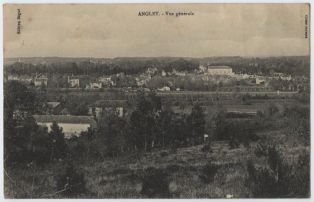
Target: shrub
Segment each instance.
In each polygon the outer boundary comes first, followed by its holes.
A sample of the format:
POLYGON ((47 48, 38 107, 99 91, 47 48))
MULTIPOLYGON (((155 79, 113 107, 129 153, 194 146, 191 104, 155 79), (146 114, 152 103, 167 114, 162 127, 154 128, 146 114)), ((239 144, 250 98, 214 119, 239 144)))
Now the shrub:
POLYGON ((294 175, 294 193, 296 197, 309 197, 310 191, 310 156, 308 152, 306 152, 299 156, 295 170, 294 175))
POLYGON ((238 134, 234 134, 234 133, 230 135, 228 144, 229 144, 230 149, 234 149, 239 147, 240 145, 240 141, 238 136, 236 135, 238 134))
POLYGON ((209 144, 205 144, 201 149, 202 152, 210 152, 211 153, 212 152, 211 145, 209 144))
POLYGON ((265 144, 256 152, 261 156, 267 156, 267 165, 263 167, 258 167, 254 166, 253 162, 249 161, 247 164, 248 177, 246 185, 251 188, 254 197, 263 198, 277 198, 300 197, 309 197, 310 178, 309 176, 310 172, 309 168, 310 164, 308 155, 304 155, 300 156, 297 165, 293 166, 284 161, 280 153, 275 146, 268 145, 266 150, 265 144))
POLYGON ((169 155, 170 154, 166 151, 162 151, 160 154, 161 157, 164 157, 169 155))
POLYGON ((83 193, 86 192, 84 176, 82 173, 78 173, 75 169, 72 163, 71 163, 67 165, 64 173, 59 176, 57 180, 57 188, 61 195, 67 197, 73 197, 78 196, 83 193))
POLYGON ((269 145, 264 142, 260 142, 257 146, 254 151, 254 153, 257 157, 266 156, 268 155, 268 149, 269 145))
POLYGON ((276 181, 274 173, 269 169, 267 168, 256 168, 253 163, 250 160, 247 164, 247 168, 249 175, 248 182, 247 184, 251 189, 254 197, 261 198, 272 198, 276 196, 276 181))
POLYGON ((149 168, 145 170, 144 176, 142 179, 142 188, 141 193, 144 197, 153 198, 170 198, 169 183, 168 179, 167 178, 167 174, 161 170, 153 168, 149 168))
POLYGON ((202 182, 207 183, 209 183, 213 181, 216 174, 219 169, 219 166, 211 163, 209 163, 205 165, 201 170, 201 174, 199 175, 199 179, 200 178, 202 182))

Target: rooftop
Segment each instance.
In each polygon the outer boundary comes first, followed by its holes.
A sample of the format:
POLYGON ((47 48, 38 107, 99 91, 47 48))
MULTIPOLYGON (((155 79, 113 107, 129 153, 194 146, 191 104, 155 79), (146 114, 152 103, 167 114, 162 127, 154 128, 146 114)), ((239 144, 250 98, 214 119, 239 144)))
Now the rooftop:
POLYGON ((95 121, 93 117, 91 116, 81 116, 63 115, 33 115, 33 116, 37 123, 38 122, 45 123, 54 122, 54 121, 58 123, 71 123, 84 124, 88 123, 90 124, 94 124, 95 121))
POLYGON ((231 67, 227 66, 207 66, 208 69, 233 69, 231 67))
POLYGON ((60 105, 60 102, 47 102, 47 103, 50 107, 54 108, 60 105))

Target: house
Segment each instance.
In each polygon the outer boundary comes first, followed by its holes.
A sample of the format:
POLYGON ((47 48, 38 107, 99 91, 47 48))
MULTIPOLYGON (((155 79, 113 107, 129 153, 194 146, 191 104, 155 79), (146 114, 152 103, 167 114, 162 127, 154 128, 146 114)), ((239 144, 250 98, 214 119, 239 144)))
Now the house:
POLYGON ((24 109, 15 109, 13 112, 12 117, 16 124, 18 125, 22 122, 26 120, 26 119, 31 117, 31 114, 29 113, 30 112, 24 109))
POLYGON ((51 129, 51 127, 54 121, 55 122, 60 126, 58 127, 62 127, 65 138, 69 139, 70 138, 76 136, 78 137, 81 133, 88 130, 88 128, 95 129, 96 127, 96 122, 92 116, 81 116, 61 115, 33 115, 34 118, 37 124, 41 126, 49 128, 48 129, 48 133, 51 129))
POLYGON ((18 81, 19 79, 20 78, 16 75, 8 75, 7 78, 8 81, 18 81))
POLYGON ((199 66, 200 71, 204 73, 204 74, 211 75, 222 75, 231 76, 233 75, 232 68, 228 66, 210 66, 200 65, 200 68, 199 66))
POLYGON ((102 87, 102 83, 100 82, 92 82, 86 85, 86 89, 101 89, 102 87))
POLYGON ((98 80, 101 84, 102 83, 103 86, 107 86, 107 87, 111 86, 115 86, 115 85, 114 81, 113 81, 111 76, 106 77, 108 76, 102 76, 104 77, 99 77, 98 80))
POLYGON ((159 91, 170 91, 170 87, 166 86, 165 86, 161 88, 158 88, 159 91))
POLYGON ((34 80, 33 79, 31 76, 23 75, 17 76, 19 75, 8 75, 7 77, 7 81, 18 81, 20 82, 29 84, 30 83, 34 80))
POLYGON ((163 70, 162 69, 162 74, 161 74, 163 77, 167 75, 167 73, 163 70))
POLYGON ((72 77, 68 76, 68 83, 70 88, 79 88, 80 86, 80 81, 79 77, 75 76, 70 76, 72 77))
POLYGON ((280 78, 278 77, 283 77, 284 75, 284 73, 276 72, 275 73, 274 71, 273 76, 280 78))
POLYGON ((114 114, 120 117, 123 117, 125 113, 125 109, 126 109, 128 104, 127 101, 128 100, 100 100, 96 102, 95 103, 95 104, 91 106, 89 106, 89 114, 91 114, 95 116, 97 118, 101 117, 104 113, 109 114, 114 114))
POLYGON ((45 86, 46 88, 48 81, 48 80, 47 76, 42 75, 38 76, 36 74, 36 77, 34 79, 34 86, 37 87, 45 86))
POLYGON ((152 77, 150 75, 142 74, 135 78, 137 86, 142 86, 146 84, 152 77))
POLYGON ((103 110, 101 107, 95 106, 91 105, 93 106, 89 106, 88 109, 88 114, 97 118, 97 120, 100 116, 101 117, 103 110))
POLYGON ((266 83, 265 82, 265 80, 258 77, 256 77, 255 83, 258 85, 266 83))
POLYGON ((156 67, 154 68, 149 67, 146 72, 147 74, 152 75, 156 74, 158 70, 157 69, 156 67))
POLYGON ((186 73, 185 72, 181 72, 179 71, 173 70, 171 74, 177 76, 183 76, 181 77, 186 76, 186 73))

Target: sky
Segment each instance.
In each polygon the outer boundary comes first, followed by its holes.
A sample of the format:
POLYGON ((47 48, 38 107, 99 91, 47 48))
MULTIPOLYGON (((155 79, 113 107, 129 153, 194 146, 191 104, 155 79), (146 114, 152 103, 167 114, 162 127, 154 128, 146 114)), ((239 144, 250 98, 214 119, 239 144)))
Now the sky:
POLYGON ((251 57, 309 55, 309 37, 305 38, 305 30, 309 30, 310 21, 306 29, 305 19, 309 14, 309 4, 303 4, 122 4, 27 4, 5 4, 4 9, 4 58, 19 57, 93 57, 102 58, 125 57, 158 57, 162 56, 177 57, 201 57, 224 56, 238 56, 251 57), (165 11, 172 12, 191 12, 195 15, 177 17, 165 15, 165 11), (141 11, 159 11, 160 16, 138 16, 141 11), (20 24, 20 34, 17 34, 18 20, 20 24), (21 14, 19 21, 17 18, 19 8, 21 14))

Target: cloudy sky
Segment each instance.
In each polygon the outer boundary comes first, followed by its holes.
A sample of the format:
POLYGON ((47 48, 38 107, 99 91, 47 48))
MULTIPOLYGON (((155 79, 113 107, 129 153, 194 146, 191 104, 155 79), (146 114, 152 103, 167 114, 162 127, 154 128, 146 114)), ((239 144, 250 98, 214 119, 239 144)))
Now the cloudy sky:
POLYGON ((158 4, 96 5, 67 5, 4 5, 4 57, 32 57, 43 56, 82 57, 123 57, 175 56, 199 57, 222 56, 271 56, 294 55, 309 55, 309 39, 305 37, 305 19, 309 12, 309 6, 305 4, 178 4, 158 4), (139 11, 180 12, 193 12, 194 16, 138 16, 139 11), (18 8, 21 13, 21 33, 17 35, 17 18, 18 8))

